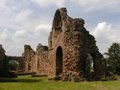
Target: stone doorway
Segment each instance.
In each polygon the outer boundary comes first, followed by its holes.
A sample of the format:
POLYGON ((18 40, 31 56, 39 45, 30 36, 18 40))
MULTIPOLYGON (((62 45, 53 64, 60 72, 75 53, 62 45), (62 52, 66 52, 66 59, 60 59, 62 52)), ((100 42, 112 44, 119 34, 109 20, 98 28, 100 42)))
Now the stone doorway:
POLYGON ((95 68, 95 55, 93 54, 88 53, 86 59, 85 63, 86 61, 85 66, 85 76, 87 80, 90 80, 94 78, 95 68))
POLYGON ((56 76, 60 77, 59 76, 63 73, 62 72, 63 66, 62 68, 63 64, 63 55, 62 48, 59 46, 56 51, 56 76))

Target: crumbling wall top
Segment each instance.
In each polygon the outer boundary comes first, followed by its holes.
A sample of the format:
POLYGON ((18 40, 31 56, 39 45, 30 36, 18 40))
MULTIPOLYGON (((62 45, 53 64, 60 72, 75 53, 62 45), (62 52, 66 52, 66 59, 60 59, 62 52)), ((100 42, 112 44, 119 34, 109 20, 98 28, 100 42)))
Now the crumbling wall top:
POLYGON ((5 53, 5 51, 0 43, 0 51, 3 53, 5 53))
POLYGON ((39 43, 36 49, 36 52, 40 50, 48 51, 48 47, 46 46, 44 46, 40 43, 39 43))
POLYGON ((35 55, 35 52, 31 47, 30 45, 24 45, 24 52, 33 52, 35 55))

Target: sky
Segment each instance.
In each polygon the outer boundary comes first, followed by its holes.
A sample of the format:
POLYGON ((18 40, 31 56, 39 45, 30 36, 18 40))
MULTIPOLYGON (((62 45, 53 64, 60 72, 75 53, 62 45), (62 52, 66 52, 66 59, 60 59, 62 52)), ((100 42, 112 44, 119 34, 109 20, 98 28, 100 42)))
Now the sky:
POLYGON ((85 27, 96 39, 96 43, 101 53, 103 53, 107 51, 111 44, 115 42, 120 43, 120 0, 0 0, 0 44, 2 44, 4 49, 6 50, 6 54, 14 56, 14 55, 18 56, 22 55, 24 48, 24 44, 30 45, 35 50, 38 43, 42 43, 44 45, 48 45, 48 37, 51 30, 52 24, 52 23, 56 9, 63 7, 67 8, 68 15, 74 18, 83 18, 85 21, 85 27))

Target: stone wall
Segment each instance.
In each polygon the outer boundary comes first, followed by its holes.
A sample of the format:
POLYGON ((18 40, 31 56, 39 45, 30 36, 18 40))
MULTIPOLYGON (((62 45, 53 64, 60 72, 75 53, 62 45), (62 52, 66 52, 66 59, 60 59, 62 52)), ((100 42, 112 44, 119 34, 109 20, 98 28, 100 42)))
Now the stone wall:
POLYGON ((22 56, 22 60, 20 61, 22 61, 21 65, 22 67, 21 72, 26 73, 36 73, 38 75, 47 75, 48 71, 48 64, 49 66, 48 61, 48 47, 46 46, 41 45, 43 44, 38 44, 37 49, 36 47, 36 51, 35 51, 30 47, 32 46, 26 45, 24 47, 24 52, 22 56))
POLYGON ((60 79, 69 81, 73 80, 77 80, 79 81, 84 79, 85 80, 91 79, 98 80, 99 80, 104 77, 104 66, 103 57, 100 53, 96 45, 96 43, 95 38, 91 35, 89 33, 85 28, 84 25, 85 21, 81 18, 76 18, 74 19, 68 16, 66 8, 57 9, 54 17, 52 28, 52 32, 51 30, 48 43, 49 45, 49 53, 48 57, 50 65, 49 72, 48 77, 49 75, 49 79, 60 79), (88 65, 87 62, 88 62, 87 58, 88 56, 86 55, 90 55, 92 59, 93 65, 93 72, 90 72, 86 70, 88 65))
POLYGON ((48 47, 46 46, 41 45, 43 44, 38 44, 37 48, 36 49, 36 54, 37 68, 37 74, 40 75, 48 75, 48 70, 49 66, 48 59, 48 47))
POLYGON ((28 73, 35 72, 36 67, 32 67, 36 65, 34 65, 35 63, 35 51, 31 48, 32 47, 28 45, 24 45, 24 52, 22 56, 22 66, 23 66, 22 70, 24 73, 28 73))
POLYGON ((17 69, 17 73, 20 74, 31 74, 35 73, 34 74, 36 73, 38 75, 48 75, 49 62, 48 61, 48 47, 46 46, 41 45, 43 44, 38 44, 37 49, 36 47, 36 51, 33 50, 30 45, 24 45, 24 54, 23 52, 22 56, 9 56, 5 55, 5 51, 2 47, 2 45, 0 45, 0 73, 1 71, 0 76, 7 76, 5 75, 9 74, 9 70, 8 63, 12 60, 16 60, 19 64, 18 68, 17 69))
POLYGON ((19 65, 18 66, 16 71, 19 72, 23 72, 21 71, 22 69, 22 57, 20 56, 7 56, 6 58, 8 63, 12 60, 13 60, 17 61, 19 65))
POLYGON ((6 59, 5 50, 3 48, 1 44, 0 46, 0 72, 3 72, 6 68, 6 63, 5 65, 6 59))
POLYGON ((17 76, 13 73, 9 71, 9 67, 8 64, 10 60, 16 60, 17 61, 21 59, 21 57, 19 57, 7 56, 5 53, 5 51, 2 47, 2 45, 0 45, 0 77, 15 77, 17 76))

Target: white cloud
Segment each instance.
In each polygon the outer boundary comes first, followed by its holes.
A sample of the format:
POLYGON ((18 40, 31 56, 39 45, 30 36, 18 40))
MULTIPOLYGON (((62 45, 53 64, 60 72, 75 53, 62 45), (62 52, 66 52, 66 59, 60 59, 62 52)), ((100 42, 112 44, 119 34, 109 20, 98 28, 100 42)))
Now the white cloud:
POLYGON ((98 23, 93 32, 93 36, 94 34, 96 37, 100 37, 98 36, 100 35, 107 32, 108 33, 110 31, 111 27, 111 25, 106 23, 107 22, 101 22, 103 23, 98 23))
MULTIPOLYGON (((17 3, 13 4, 14 0, 11 1, 12 5, 9 5, 4 4, 4 8, 3 6, 0 10, 1 14, 0 15, 0 45, 1 43, 6 51, 6 54, 9 55, 22 55, 25 43, 26 44, 27 44, 31 45, 34 49, 38 43, 42 43, 46 45, 47 45, 48 35, 48 34, 47 30, 49 26, 47 24, 47 28, 44 24, 44 22, 49 22, 49 19, 48 21, 44 20, 44 19, 45 18, 41 17, 42 19, 36 19, 32 18, 32 14, 33 15, 37 13, 33 13, 31 9, 27 7, 25 8, 26 7, 21 7, 20 8, 21 2, 20 5, 17 5, 17 3), (16 11, 12 9, 14 8, 12 8, 13 6, 16 10, 16 11), (37 29, 35 28, 38 27, 37 29), (44 30, 43 32, 41 31, 44 30)), ((9 4, 9 2, 7 3, 9 4)))
POLYGON ((0 0, 0 9, 5 7, 6 0, 0 0))
POLYGON ((51 29, 51 25, 50 25, 46 23, 39 23, 41 24, 36 24, 31 27, 33 28, 26 28, 26 30, 24 26, 23 28, 25 29, 19 30, 17 29, 13 31, 13 30, 8 29, 4 28, 0 28, 0 44, 2 44, 6 51, 6 54, 9 55, 22 55, 25 43, 26 44, 31 45, 34 50, 35 50, 36 46, 38 43, 42 43, 43 45, 47 45, 49 33, 51 29))
POLYGON ((47 34, 49 33, 51 29, 51 25, 47 24, 41 24, 37 26, 36 25, 35 32, 36 33, 38 34, 39 32, 39 34, 42 33, 49 35, 47 34))
POLYGON ((15 20, 18 21, 24 21, 28 19, 29 19, 29 18, 32 13, 32 11, 30 10, 23 10, 17 14, 16 13, 16 17, 15 20))
POLYGON ((10 38, 9 39, 10 35, 10 32, 5 28, 1 28, 0 31, 0 43, 4 43, 4 42, 9 40, 10 38))
POLYGON ((37 39, 35 39, 39 41, 38 42, 42 43, 44 45, 48 45, 48 37, 51 30, 51 25, 46 23, 42 23, 37 25, 36 26, 34 32, 35 33, 34 37, 35 35, 37 39))
POLYGON ((50 5, 55 5, 59 7, 60 7, 65 5, 65 0, 43 0, 45 1, 41 0, 31 0, 32 2, 36 3, 42 7, 46 7, 50 5))
MULTIPOLYGON (((51 7, 50 8, 51 10, 55 9, 57 7, 52 7, 54 6, 61 7, 61 6, 68 5, 68 7, 69 8, 74 8, 73 5, 74 4, 68 1, 72 1, 78 4, 83 8, 87 10, 91 10, 103 8, 107 7, 108 8, 113 8, 120 7, 117 5, 120 5, 120 1, 118 0, 69 0, 27 0, 0 0, 0 44, 2 44, 5 49, 6 50, 8 55, 21 55, 23 51, 24 45, 24 44, 28 44, 35 48, 38 43, 42 43, 43 45, 47 45, 49 33, 51 29, 52 23, 51 25, 52 19, 54 17, 51 17, 54 11, 48 14, 50 14, 49 20, 47 20, 48 17, 44 16, 42 15, 46 14, 41 10, 47 10, 45 11, 46 13, 49 8, 50 7, 47 6, 53 6, 51 7), (37 3, 40 7, 37 6, 36 5, 37 3), (45 7, 43 8, 45 9, 41 8, 41 7, 45 7), (68 4, 72 4, 70 5, 69 6, 68 4), (67 1, 67 3, 66 5, 66 1, 67 1), (40 12, 42 12, 41 13, 37 13, 40 12)), ((94 34, 98 42, 97 43, 100 47, 101 51, 105 51, 106 47, 107 47, 114 41, 120 41, 120 38, 118 34, 120 31, 117 29, 112 27, 112 25, 105 23, 107 22, 101 22, 103 23, 99 23, 93 31, 92 33, 94 34), (112 32, 112 36, 111 34, 112 32)), ((74 11, 70 12, 73 13, 74 13, 74 11)), ((119 8, 115 9, 118 10, 119 8)))
POLYGON ((120 34, 119 36, 120 32, 120 29, 119 31, 120 27, 118 28, 114 28, 113 25, 109 24, 106 22, 101 22, 100 24, 99 22, 95 28, 91 33, 92 34, 95 36, 97 42, 97 46, 98 45, 100 50, 102 53, 106 52, 108 48, 109 48, 112 43, 116 42, 120 43, 120 34))
POLYGON ((88 11, 99 9, 104 9, 108 8, 109 10, 113 10, 111 9, 116 10, 116 8, 118 12, 119 11, 120 5, 120 0, 69 0, 71 1, 77 4, 78 4, 83 8, 88 11))
POLYGON ((25 38, 26 35, 27 37, 27 32, 24 30, 19 30, 17 31, 16 31, 14 35, 16 36, 14 37, 25 38))

